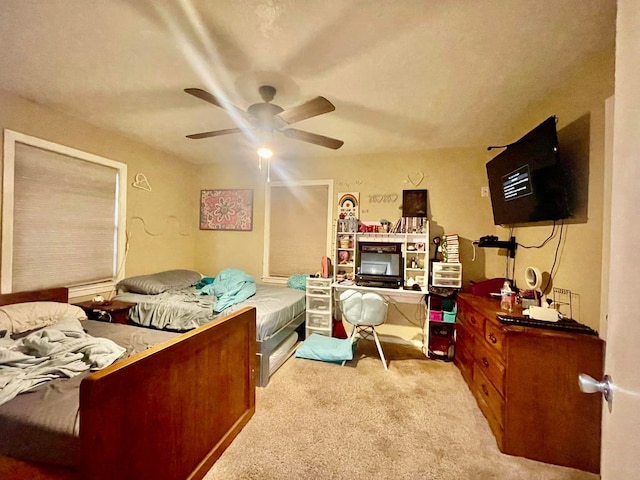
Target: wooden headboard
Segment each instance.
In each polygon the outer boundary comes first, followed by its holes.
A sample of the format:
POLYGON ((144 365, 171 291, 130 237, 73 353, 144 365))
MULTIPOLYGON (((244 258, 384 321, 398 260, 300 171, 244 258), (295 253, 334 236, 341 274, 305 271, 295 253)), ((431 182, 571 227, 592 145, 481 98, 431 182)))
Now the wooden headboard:
POLYGON ((28 291, 5 294, 0 294, 0 306, 18 303, 41 301, 50 301, 66 303, 68 302, 68 288, 64 287, 56 287, 58 288, 53 288, 34 291, 28 291))

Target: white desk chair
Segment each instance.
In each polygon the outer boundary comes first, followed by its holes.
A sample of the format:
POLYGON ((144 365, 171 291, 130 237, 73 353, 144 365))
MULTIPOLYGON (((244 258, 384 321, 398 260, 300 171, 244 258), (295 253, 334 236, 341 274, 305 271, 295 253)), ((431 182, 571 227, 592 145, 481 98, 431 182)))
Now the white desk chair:
MULTIPOLYGON (((375 328, 386 321, 388 306, 388 302, 379 294, 372 292, 367 292, 363 293, 356 290, 346 290, 340 294, 339 302, 343 318, 350 324, 354 326, 350 336, 351 344, 356 338, 356 334, 359 334, 361 338, 369 338, 373 336, 382 362, 385 370, 388 370, 387 365, 375 328)), ((343 366, 347 362, 343 362, 343 366)))

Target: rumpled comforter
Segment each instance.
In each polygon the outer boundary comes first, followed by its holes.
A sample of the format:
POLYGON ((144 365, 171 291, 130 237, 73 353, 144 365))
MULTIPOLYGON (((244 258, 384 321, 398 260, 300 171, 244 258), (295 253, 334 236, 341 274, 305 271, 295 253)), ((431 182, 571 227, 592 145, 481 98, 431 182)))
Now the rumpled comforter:
POLYGON ((211 295, 216 296, 216 301, 214 302, 213 309, 215 313, 221 312, 227 308, 247 299, 256 294, 256 286, 255 281, 252 276, 241 270, 229 268, 221 271, 215 278, 211 284, 204 286, 201 290, 201 295, 211 295))
POLYGON ((107 338, 93 337, 85 333, 79 321, 75 319, 69 319, 27 335, 19 340, 0 339, 0 405, 10 400, 20 393, 30 390, 49 380, 66 377, 70 378, 88 370, 98 370, 108 366, 124 354, 126 350, 107 338))

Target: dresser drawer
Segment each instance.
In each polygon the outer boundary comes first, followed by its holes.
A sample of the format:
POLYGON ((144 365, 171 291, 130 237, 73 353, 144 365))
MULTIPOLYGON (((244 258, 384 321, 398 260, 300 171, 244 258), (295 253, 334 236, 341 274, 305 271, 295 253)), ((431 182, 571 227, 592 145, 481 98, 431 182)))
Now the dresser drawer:
POLYGON ((324 313, 306 311, 306 323, 307 327, 314 328, 329 328, 332 324, 332 316, 328 313, 324 313))
POLYGON ((494 351, 489 347, 484 344, 487 342, 478 342, 475 349, 474 354, 476 364, 476 368, 479 368, 487 379, 491 382, 499 394, 504 398, 504 389, 505 367, 502 358, 494 351))
POLYGON ((496 351, 502 354, 504 345, 505 335, 501 327, 497 325, 490 321, 486 321, 485 325, 484 336, 486 343, 492 347, 496 351))
POLYGON ((306 290, 306 294, 308 295, 317 296, 330 296, 331 294, 331 287, 311 287, 307 286, 306 290))
POLYGON ((483 373, 476 362, 474 365, 473 374, 473 378, 476 396, 486 405, 480 405, 483 412, 488 419, 497 421, 501 429, 504 427, 503 423, 504 401, 501 395, 483 373))
POLYGON ((483 316, 473 309, 466 306, 463 311, 463 321, 465 325, 474 330, 478 332, 481 337, 484 333, 484 326, 485 320, 483 316))
POLYGON ((317 296, 307 295, 306 302, 307 310, 310 310, 318 312, 330 312, 331 300, 331 296, 317 296))
POLYGON ((332 280, 330 278, 312 277, 307 277, 306 281, 306 285, 307 289, 314 287, 329 288, 330 288, 332 280))

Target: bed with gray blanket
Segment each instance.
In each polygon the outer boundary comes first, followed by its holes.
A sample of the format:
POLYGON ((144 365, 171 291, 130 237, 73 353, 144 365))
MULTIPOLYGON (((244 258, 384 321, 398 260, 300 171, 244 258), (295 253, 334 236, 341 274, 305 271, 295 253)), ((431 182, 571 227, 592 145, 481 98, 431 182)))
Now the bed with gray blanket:
POLYGON ((263 387, 267 385, 270 377, 294 351, 299 339, 296 331, 304 322, 305 308, 305 291, 284 286, 254 283, 252 278, 237 269, 225 269, 215 277, 203 277, 197 272, 186 270, 173 270, 126 278, 119 283, 116 299, 137 304, 130 311, 129 321, 135 325, 170 331, 187 331, 232 313, 247 306, 256 308, 256 331, 257 349, 260 365, 258 386, 263 387), (211 284, 203 281, 210 278, 211 284))
POLYGON ((68 303, 66 287, 0 295, 0 476, 5 480, 32 478, 81 478, 86 480, 156 478, 202 478, 255 412, 255 309, 247 308, 183 334, 119 324, 86 320, 84 311, 68 303))
POLYGON ((0 371, 0 454, 43 463, 71 467, 76 464, 79 430, 79 389, 81 381, 93 371, 110 364, 120 357, 127 357, 178 335, 177 333, 157 331, 122 325, 89 320, 67 319, 16 340, 0 341, 0 371), (26 344, 31 352, 26 354, 20 344, 26 344))

